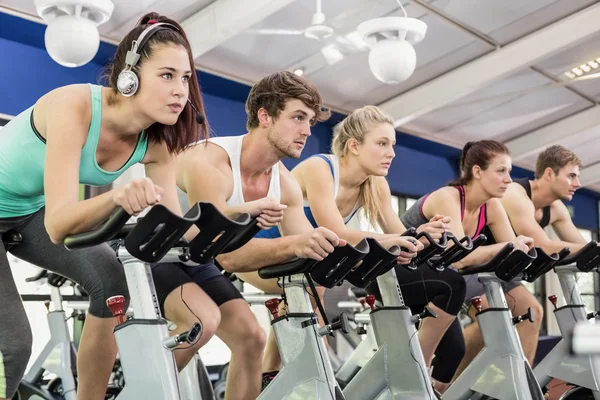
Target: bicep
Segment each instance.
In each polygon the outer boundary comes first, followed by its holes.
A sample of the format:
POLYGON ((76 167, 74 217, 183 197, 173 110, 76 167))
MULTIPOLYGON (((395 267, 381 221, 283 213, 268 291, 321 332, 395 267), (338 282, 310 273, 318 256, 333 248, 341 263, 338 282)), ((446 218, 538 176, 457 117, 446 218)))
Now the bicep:
POLYGON ((184 184, 190 205, 200 202, 210 202, 222 212, 227 208, 228 188, 230 181, 223 172, 213 165, 202 162, 193 162, 184 164, 184 184))
POLYGON ((494 201, 493 199, 488 202, 486 207, 487 217, 489 227, 497 243, 502 243, 509 242, 515 239, 515 235, 513 228, 506 212, 499 201, 494 201))
POLYGON ((555 209, 551 210, 560 214, 556 222, 552 225, 558 237, 563 241, 574 243, 588 243, 573 223, 571 218, 565 205, 561 202, 559 206, 555 209))
POLYGON ((433 216, 437 214, 450 217, 451 221, 448 225, 448 229, 456 238, 463 238, 465 235, 461 215, 461 207, 459 198, 452 196, 450 197, 440 192, 434 192, 426 199, 423 207, 424 215, 433 216))
POLYGON ((318 165, 307 166, 308 170, 302 175, 308 202, 310 205, 310 210, 318 226, 323 226, 335 232, 339 232, 345 228, 344 221, 335 201, 334 194, 334 185, 332 177, 324 174, 330 172, 318 165))
POLYGON ((280 224, 281 231, 284 236, 303 234, 309 232, 313 229, 304 212, 302 191, 298 183, 291 173, 283 173, 280 175, 281 189, 281 203, 288 205, 283 214, 283 218, 280 224))

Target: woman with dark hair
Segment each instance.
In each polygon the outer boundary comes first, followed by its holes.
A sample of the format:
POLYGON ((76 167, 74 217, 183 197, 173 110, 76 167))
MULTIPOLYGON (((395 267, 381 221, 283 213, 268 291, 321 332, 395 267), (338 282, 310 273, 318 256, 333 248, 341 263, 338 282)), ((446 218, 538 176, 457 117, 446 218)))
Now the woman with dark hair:
MULTIPOLYGON (((446 186, 420 198, 401 218, 406 227, 416 227, 428 221, 432 216, 439 214, 451 217, 448 228, 458 239, 467 236, 476 237, 485 229, 489 229, 498 242, 481 246, 459 262, 452 266, 457 269, 467 266, 487 262, 508 242, 512 242, 516 249, 527 251, 533 246, 533 239, 522 236, 515 237, 508 218, 499 200, 503 196, 512 180, 510 174, 512 167, 509 152, 504 144, 489 139, 467 143, 463 148, 460 164, 460 178, 446 186)), ((455 320, 439 344, 433 364, 434 369, 433 377, 444 384, 436 386, 443 392, 463 359, 461 367, 466 366, 479 351, 482 345, 481 340, 474 335, 468 336, 466 347, 459 321, 455 320)), ((517 314, 531 306, 541 309, 535 297, 523 286, 517 282, 504 283, 505 291, 509 293, 509 306, 517 314)), ((468 276, 466 288, 466 300, 483 293, 483 288, 475 276, 468 276)), ((530 341, 519 326, 519 330, 526 355, 533 357, 535 345, 532 354, 528 345, 530 341)), ((532 324, 520 324, 527 329, 526 335, 531 330, 539 330, 539 322, 532 324)), ((453 272, 458 276, 457 272, 447 269, 448 272, 453 272)))
MULTIPOLYGON (((123 268, 107 244, 69 252, 61 245, 65 237, 93 229, 120 206, 133 216, 159 201, 180 214, 175 182, 175 156, 189 144, 208 136, 208 124, 195 116, 204 110, 189 43, 182 27, 176 22, 153 12, 144 16, 119 45, 112 65, 109 69, 108 86, 77 84, 58 88, 48 93, 6 125, 0 138, 0 234, 11 230, 22 234, 23 242, 8 250, 15 256, 64 276, 78 283, 90 294, 90 306, 78 353, 78 399, 103 400, 117 350, 113 334, 115 320, 105 300, 114 295, 128 295, 123 268), (79 201, 79 184, 106 186, 137 162, 144 164, 146 176, 87 200, 79 201)), ((9 399, 14 396, 31 354, 32 334, 17 288, 12 278, 4 244, 0 248, 0 400, 9 399)), ((207 307, 199 317, 207 321, 219 318, 218 309, 207 307)), ((205 330, 200 344, 207 342, 212 332, 205 330)))

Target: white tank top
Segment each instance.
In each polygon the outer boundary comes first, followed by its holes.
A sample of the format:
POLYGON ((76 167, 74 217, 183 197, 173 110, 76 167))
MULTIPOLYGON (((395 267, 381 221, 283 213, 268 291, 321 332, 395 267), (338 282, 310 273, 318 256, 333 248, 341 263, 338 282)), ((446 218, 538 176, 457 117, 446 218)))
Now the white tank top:
MULTIPOLYGON (((243 195, 240 164, 243 138, 247 135, 241 135, 239 136, 219 137, 209 138, 210 142, 219 146, 225 150, 229 156, 233 177, 233 191, 226 203, 229 207, 241 204, 245 202, 243 195)), ((279 168, 279 162, 272 167, 271 178, 267 195, 280 201, 281 197, 279 168)), ((182 209, 184 213, 189 209, 188 195, 178 188, 178 194, 182 209)), ((204 144, 204 140, 191 145, 204 144)), ((197 172, 202 174, 202 171, 197 172)))

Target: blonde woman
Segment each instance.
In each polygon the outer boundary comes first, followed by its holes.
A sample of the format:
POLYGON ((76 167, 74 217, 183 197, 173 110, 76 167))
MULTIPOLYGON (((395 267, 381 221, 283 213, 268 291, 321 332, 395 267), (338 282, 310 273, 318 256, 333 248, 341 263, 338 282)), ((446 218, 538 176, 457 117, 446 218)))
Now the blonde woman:
MULTIPOLYGON (((385 245, 407 229, 391 206, 391 193, 386 177, 395 154, 396 135, 392 118, 375 106, 367 106, 356 110, 340 123, 334 135, 332 146, 333 154, 319 154, 307 159, 295 167, 292 171, 302 189, 305 213, 313 225, 327 228, 353 245, 366 237, 372 237, 385 245), (382 229, 383 234, 350 229, 346 225, 359 208, 363 208, 368 220, 382 229)), ((455 318, 464 298, 465 286, 463 278, 454 271, 435 273, 429 270, 410 272, 402 267, 398 268, 399 280, 407 306, 423 308, 427 303, 438 314, 438 318, 426 318, 418 335, 428 366, 440 340, 455 318), (456 305, 452 310, 448 311, 449 305, 456 305), (444 283, 438 284, 441 279, 444 283)), ((418 228, 430 233, 436 239, 440 238, 450 220, 444 216, 436 215, 430 221, 418 228)), ((271 237, 278 237, 277 227, 262 234, 271 237)), ((399 258, 397 264, 405 264, 406 260, 399 258)))

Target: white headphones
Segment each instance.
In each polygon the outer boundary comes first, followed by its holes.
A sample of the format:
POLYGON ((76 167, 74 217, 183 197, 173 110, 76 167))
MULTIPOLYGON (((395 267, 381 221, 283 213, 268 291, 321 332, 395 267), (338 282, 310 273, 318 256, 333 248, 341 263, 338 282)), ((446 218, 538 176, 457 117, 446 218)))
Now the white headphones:
POLYGON ((117 89, 124 97, 131 97, 136 93, 139 87, 139 79, 133 68, 138 62, 140 57, 139 53, 147 42, 152 36, 154 34, 161 30, 168 29, 173 29, 179 33, 179 29, 174 25, 169 23, 162 23, 152 22, 153 20, 148 21, 151 25, 144 30, 137 39, 133 41, 131 50, 127 51, 125 62, 125 67, 119 74, 117 80, 117 89))

